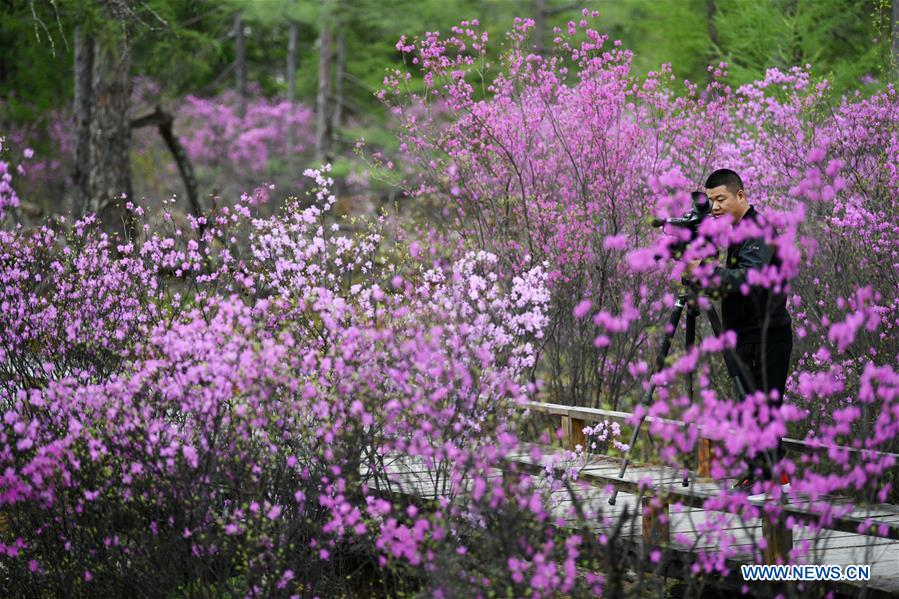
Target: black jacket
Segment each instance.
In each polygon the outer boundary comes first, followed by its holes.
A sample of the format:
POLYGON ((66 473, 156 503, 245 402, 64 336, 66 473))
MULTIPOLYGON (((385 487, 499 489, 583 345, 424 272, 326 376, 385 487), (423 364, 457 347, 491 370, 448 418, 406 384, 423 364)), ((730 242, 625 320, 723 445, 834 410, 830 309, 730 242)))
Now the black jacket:
MULTIPOLYGON (((738 344, 752 343, 783 340, 791 336, 791 319, 786 307, 786 294, 776 293, 763 287, 755 286, 750 287, 748 296, 741 292, 742 285, 747 282, 748 269, 760 269, 765 265, 772 264, 780 266, 780 261, 773 246, 766 244, 763 238, 752 238, 728 246, 726 265, 715 269, 714 274, 720 277, 719 293, 722 301, 722 319, 724 328, 736 331, 738 344)), ((761 216, 751 205, 743 218, 757 219, 761 216)))

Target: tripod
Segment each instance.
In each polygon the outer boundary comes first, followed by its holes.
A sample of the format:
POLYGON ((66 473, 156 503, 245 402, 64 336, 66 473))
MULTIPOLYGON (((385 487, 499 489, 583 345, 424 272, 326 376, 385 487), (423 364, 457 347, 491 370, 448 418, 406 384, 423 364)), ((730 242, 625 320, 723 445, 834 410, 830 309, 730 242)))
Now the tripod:
MULTIPOLYGON (((680 318, 685 307, 687 308, 687 314, 685 336, 685 347, 688 352, 695 344, 697 316, 701 310, 698 305, 697 294, 687 281, 683 279, 682 284, 683 290, 678 296, 668 322, 656 360, 653 375, 663 370, 680 318)), ((724 349, 725 363, 729 374, 733 380, 738 397, 745 397, 746 390, 741 378, 731 349, 724 349)), ((634 429, 617 478, 622 479, 630 462, 630 455, 646 417, 645 411, 634 429)), ((705 310, 715 336, 719 336, 721 332, 721 322, 715 309, 711 307, 705 310)), ((642 398, 641 405, 648 406, 656 387, 652 382, 642 398)), ((692 403, 694 398, 693 383, 693 372, 688 372, 687 377, 687 391, 692 403)), ((609 499, 609 505, 615 505, 618 492, 617 486, 609 499)), ((689 486, 689 476, 685 473, 682 485, 689 486)))

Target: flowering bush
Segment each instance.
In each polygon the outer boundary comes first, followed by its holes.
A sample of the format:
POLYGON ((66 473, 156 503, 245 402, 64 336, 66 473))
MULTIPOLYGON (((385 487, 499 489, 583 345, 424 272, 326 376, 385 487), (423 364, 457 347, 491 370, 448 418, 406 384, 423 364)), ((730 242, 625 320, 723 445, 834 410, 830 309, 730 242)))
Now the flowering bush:
MULTIPOLYGON (((11 166, 9 161, 4 159, 5 139, 0 136, 0 223, 9 211, 19 207, 20 203, 18 194, 12 184, 14 175, 10 170, 11 166)), ((18 175, 24 174, 24 170, 21 165, 17 165, 18 175)), ((30 157, 27 152, 25 156, 30 157)))
POLYGON ((49 111, 37 120, 23 125, 1 122, 5 138, 4 146, 7 151, 23 156, 28 160, 27 169, 23 168, 22 177, 17 183, 17 187, 24 197, 40 189, 42 193, 54 194, 63 192, 69 175, 65 170, 70 169, 71 157, 74 153, 74 137, 67 121, 72 117, 63 111, 49 111))
MULTIPOLYGON (((328 170, 307 172, 316 183, 310 202, 290 202, 273 218, 255 214, 264 191, 179 226, 166 203, 159 227, 144 224, 133 238, 108 237, 90 216, 69 226, 61 219, 29 231, 19 225, 0 232, 0 411, 2 587, 7 595, 160 593, 192 595, 315 596, 422 593, 433 597, 659 594, 676 566, 662 550, 633 551, 625 536, 635 531, 635 505, 612 511, 581 482, 588 449, 625 449, 619 425, 603 422, 585 431, 589 448, 547 452, 524 442, 519 403, 537 396, 539 374, 550 393, 567 401, 624 406, 652 382, 659 386, 655 402, 634 412, 679 418, 688 428, 657 418, 650 427, 662 461, 681 467, 701 434, 718 442, 712 473, 718 479, 739 474, 742 458, 772 447, 788 431, 828 450, 775 465, 793 476, 792 500, 813 502, 838 492, 855 500, 842 510, 890 499, 899 419, 896 335, 896 229, 886 217, 899 183, 891 158, 897 151, 895 91, 830 108, 826 83, 813 84, 807 69, 769 72, 765 80, 732 91, 724 64, 712 68, 708 86, 675 86, 668 66, 640 81, 630 75, 630 54, 591 28, 587 16, 559 32, 554 53, 545 58, 526 53, 529 20, 518 21, 496 75, 478 91, 487 39, 474 22, 397 47, 422 74, 423 93, 403 93, 409 72, 390 75, 384 97, 406 116, 403 149, 419 170, 418 195, 445 200, 456 237, 431 230, 435 254, 423 252, 419 241, 385 243, 384 220, 347 235, 335 218, 328 170), (708 218, 682 258, 709 257, 731 241, 763 235, 777 245, 783 265, 753 274, 749 282, 789 293, 798 343, 785 406, 770 410, 762 392, 736 399, 723 383, 718 356, 735 342, 728 332, 673 355, 660 371, 650 374, 655 339, 676 297, 671 289, 684 268, 671 252, 677 235, 655 236, 644 226, 648 217, 681 214, 703 173, 725 165, 741 172, 767 220, 763 227, 708 218), (673 387, 690 373, 696 375, 698 402, 673 387), (641 573, 625 585, 625 571, 641 573)), ((783 492, 776 486, 764 507, 725 487, 705 500, 706 516, 694 532, 706 542, 680 574, 695 578, 728 572, 726 559, 765 548, 739 526, 784 515, 783 492)), ((216 134, 256 157, 262 133, 238 143, 226 126, 216 134)), ((803 561, 815 547, 803 540, 788 558, 803 561)), ((699 286, 715 285, 711 267, 700 266, 699 286)), ((12 207, 11 178, 0 196, 12 207)), ((210 106, 196 104, 197 114, 215 114, 210 106)), ((214 137, 197 136, 200 150, 214 137)))
MULTIPOLYGON (((304 161, 312 154, 314 121, 312 109, 305 105, 256 95, 248 99, 244 115, 240 116, 235 92, 227 91, 213 97, 203 98, 190 95, 171 103, 175 120, 173 128, 195 168, 204 194, 209 191, 238 195, 238 191, 257 184, 263 178, 295 189, 306 182, 300 175, 304 161)), ((71 186, 75 141, 71 112, 64 110, 48 112, 41 120, 26 125, 2 123, 8 132, 7 145, 15 152, 22 152, 33 146, 39 150, 19 183, 20 195, 39 205, 49 196, 63 196, 71 186)), ((132 152, 137 196, 169 197, 182 189, 177 169, 155 128, 146 127, 134 130, 132 152)), ((132 99, 132 119, 151 111, 161 100, 157 86, 142 78, 135 87, 132 99)), ((57 202, 49 212, 62 212, 57 202)))
POLYGON ((229 172, 243 172, 256 177, 267 174, 274 160, 308 152, 313 145, 313 114, 310 108, 301 104, 291 105, 286 101, 257 97, 247 104, 245 114, 240 116, 238 110, 238 98, 234 92, 225 92, 212 98, 203 98, 187 95, 178 111, 176 126, 190 158, 195 164, 206 167, 226 167, 229 172))
MULTIPOLYGON (((775 244, 783 265, 751 274, 748 283, 788 293, 797 340, 784 408, 768 410, 766 397, 734 398, 717 357, 734 343, 733 334, 706 339, 690 352, 677 351, 651 381, 659 385, 654 404, 635 411, 677 418, 700 427, 684 429, 659 422, 651 427, 655 439, 663 441, 658 457, 681 467, 693 453, 699 433, 719 441, 713 476, 739 476, 744 458, 772 448, 788 432, 814 446, 838 446, 895 453, 897 446, 895 378, 897 308, 899 232, 888 215, 899 186, 894 157, 899 147, 899 102, 892 86, 866 100, 847 98, 834 107, 825 81, 814 82, 807 66, 768 72, 765 79, 735 90, 727 85, 727 64, 710 67, 706 88, 685 80, 681 86, 667 64, 641 81, 630 73, 631 54, 593 29, 587 12, 583 19, 557 31, 553 52, 546 58, 528 53, 527 36, 534 23, 522 18, 508 36, 509 48, 494 70, 486 61, 486 37, 473 22, 397 45, 411 69, 389 74, 381 97, 399 112, 409 108, 402 135, 420 177, 409 185, 422 198, 437 198, 455 207, 451 223, 468 247, 490 248, 512 272, 533 260, 548 262, 551 291, 549 330, 536 366, 553 400, 580 405, 632 406, 646 387, 659 333, 673 305, 685 261, 714 257, 720 247, 758 235, 775 244), (749 199, 767 218, 761 229, 747 222, 734 227, 724 219, 707 219, 680 261, 671 253, 679 232, 657 237, 647 225, 650 218, 679 215, 689 209, 690 192, 718 167, 741 172, 749 199), (690 372, 698 376, 696 403, 671 386, 690 372), (459 116, 448 123, 422 110, 432 103, 449 107, 459 116)), ((838 494, 852 496, 861 504, 895 498, 894 455, 832 449, 826 454, 783 460, 776 470, 793 474, 792 499, 838 494)), ((707 508, 735 512, 747 523, 763 513, 723 490, 707 508)), ((734 555, 733 539, 708 552, 696 571, 725 571, 723 558, 734 555)), ((713 288, 712 261, 696 270, 701 285, 713 288)), ((807 543, 793 551, 797 560, 810 550, 807 543)))
MULTIPOLYGON (((496 270, 497 258, 483 251, 463 256, 448 269, 407 263, 400 268, 378 253, 378 229, 352 237, 325 222, 334 200, 325 174, 312 172, 320 186, 317 203, 302 210, 296 203, 275 219, 253 219, 245 203, 167 234, 144 226, 139 240, 110 239, 89 217, 75 224, 68 236, 53 227, 3 232, 3 429, 0 438, 4 463, 0 506, 8 526, 2 541, 6 593, 133 593, 141 589, 193 593, 206 589, 262 596, 363 591, 364 579, 345 577, 359 568, 418 566, 431 573, 446 558, 465 571, 460 541, 493 525, 499 508, 520 519, 519 502, 538 522, 548 517, 529 476, 506 491, 487 485, 501 459, 516 447, 512 407, 529 393, 519 374, 534 363, 534 345, 547 325, 545 271, 538 265, 509 279, 496 270), (430 494, 440 498, 436 511, 418 513, 388 467, 388 457, 399 455, 431 468, 430 494), (240 230, 250 243, 243 259, 233 245, 240 230)), ((538 556, 578 555, 574 544, 533 548, 538 556)), ((518 581, 529 566, 522 561, 509 576, 518 581)), ((569 571, 564 588, 577 584, 569 571)))

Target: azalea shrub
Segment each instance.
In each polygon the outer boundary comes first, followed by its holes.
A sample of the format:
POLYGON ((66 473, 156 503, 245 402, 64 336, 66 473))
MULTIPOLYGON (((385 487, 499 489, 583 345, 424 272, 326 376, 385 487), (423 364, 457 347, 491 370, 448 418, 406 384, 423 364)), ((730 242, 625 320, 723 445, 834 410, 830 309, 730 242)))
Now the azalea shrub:
MULTIPOLYGON (((535 345, 548 323, 546 273, 541 264, 510 278, 498 270, 496 257, 486 252, 471 253, 443 266, 398 260, 378 250, 383 238, 376 221, 368 232, 347 236, 329 216, 335 200, 326 174, 312 171, 319 187, 311 206, 289 205, 276 218, 253 218, 250 198, 182 229, 156 230, 145 224, 135 239, 110 238, 90 216, 66 229, 61 221, 30 231, 19 226, 3 232, 3 478, 2 489, 4 589, 5 595, 75 594, 181 594, 236 593, 254 596, 360 594, 443 587, 451 567, 460 572, 491 554, 463 549, 503 514, 529 531, 548 519, 540 477, 494 485, 501 460, 516 448, 516 405, 534 390, 520 375, 534 364, 535 345), (401 458, 413 474, 427 467, 433 477, 411 486, 389 466, 401 458), (416 507, 419 495, 433 497, 430 509, 416 507)), ((543 582, 547 589, 592 587, 572 571, 577 549, 555 534, 532 543, 532 554, 571 562, 563 584, 551 576, 543 582)), ((491 574, 505 570, 501 553, 492 556, 491 574)), ((488 578, 475 577, 462 585, 491 586, 488 578)), ((525 564, 507 575, 521 582, 525 564)))
MULTIPOLYGON (((20 206, 19 196, 13 183, 14 178, 26 172, 21 164, 15 164, 4 155, 9 152, 5 138, 0 138, 0 220, 4 220, 8 213, 16 209, 20 206)), ((30 153, 30 151, 25 154, 26 158, 30 153)))
POLYGON ((187 95, 178 111, 177 125, 187 154, 196 165, 207 168, 224 168, 231 173, 242 172, 258 178, 269 173, 278 159, 283 160, 294 155, 310 154, 313 143, 313 112, 309 107, 298 103, 292 106, 288 101, 257 96, 247 103, 243 116, 239 111, 239 99, 235 92, 224 92, 216 97, 204 98, 187 95))
MULTIPOLYGON (((520 18, 506 38, 507 50, 497 65, 487 62, 487 37, 472 20, 445 33, 431 32, 396 44, 408 67, 390 72, 380 97, 405 118, 400 139, 418 173, 406 180, 408 191, 421 200, 447 206, 444 224, 461 238, 462 247, 490 248, 512 272, 533 260, 549 262, 550 327, 536 364, 549 401, 674 417, 696 427, 648 426, 657 442, 651 456, 677 467, 691 466, 699 434, 717 441, 713 477, 732 480, 744 471, 744 460, 776 447, 778 437, 791 436, 828 451, 787 455, 774 469, 792 476, 790 501, 814 501, 836 496, 853 499, 858 507, 896 499, 895 456, 897 446, 896 359, 899 354, 896 260, 899 234, 890 212, 899 187, 895 156, 899 150, 899 100, 892 85, 869 97, 832 98, 827 81, 815 77, 810 65, 768 70, 765 79, 734 89, 727 82, 727 63, 709 66, 708 82, 680 81, 667 64, 642 79, 631 72, 631 53, 598 31, 594 15, 585 11, 583 19, 556 30, 553 50, 543 57, 531 53, 528 38, 534 22, 520 18), (661 337, 678 293, 686 261, 706 259, 695 275, 701 308, 715 307, 718 256, 728 244, 758 236, 775 245, 782 264, 750 275, 747 283, 787 294, 793 319, 794 345, 784 407, 770 410, 763 394, 736 398, 721 357, 736 341, 731 331, 716 338, 700 318, 702 342, 688 352, 678 342, 661 372, 652 372, 661 337), (672 252, 687 232, 667 226, 663 234, 649 226, 651 219, 679 216, 690 209, 692 192, 718 167, 741 173, 749 200, 765 217, 762 226, 707 218, 682 256, 672 252), (638 405, 650 381, 658 385, 651 405, 638 405), (683 378, 695 376, 696 396, 683 394, 683 378)), ((714 539, 695 572, 727 572, 724 559, 747 553, 745 541, 721 522, 701 537, 714 539)), ((707 505, 711 511, 733 512, 722 519, 749 523, 762 514, 723 488, 707 505)), ((794 548, 792 559, 807 559, 815 544, 805 540, 794 548)), ((781 490, 758 484, 779 499, 781 490)), ((763 516, 779 517, 776 507, 763 516)))
MULTIPOLYGON (((264 182, 274 183, 295 194, 304 191, 307 180, 301 175, 312 156, 314 144, 314 114, 309 106, 255 93, 245 101, 245 111, 241 114, 239 96, 230 90, 207 98, 192 95, 171 99, 162 97, 158 85, 149 80, 138 78, 131 97, 131 117, 135 119, 152 112, 158 104, 174 115, 173 132, 183 146, 197 176, 201 196, 216 195, 233 197, 264 182)), ((71 110, 56 110, 47 113, 39 120, 25 124, 0 122, 8 149, 15 153, 29 152, 33 154, 18 185, 20 195, 37 211, 58 212, 58 205, 45 205, 48 196, 64 197, 72 184, 75 132, 71 110)), ((184 193, 178 170, 156 127, 144 127, 133 130, 132 162, 136 196, 152 198, 153 202, 184 193)))
MULTIPOLYGON (((486 64, 487 37, 474 21, 397 44, 409 67, 389 74, 382 97, 403 120, 400 171, 414 202, 439 206, 429 231, 380 217, 347 224, 337 216, 329 167, 307 171, 313 191, 264 216, 265 187, 201 217, 179 216, 170 200, 154 220, 133 202, 134 237, 109 236, 92 215, 71 223, 60 217, 33 228, 15 224, 17 161, 5 154, 0 166, 0 372, 0 516, 0 587, 7 596, 71 595, 272 596, 659 596, 673 574, 688 580, 687 595, 729 570, 728 558, 760 557, 765 545, 753 523, 782 517, 785 499, 813 504, 841 494, 847 510, 893 499, 898 426, 896 226, 887 218, 896 192, 897 104, 894 90, 835 103, 807 67, 769 73, 763 81, 731 90, 724 63, 711 68, 705 85, 678 81, 667 65, 642 80, 631 73, 631 53, 599 33, 587 14, 557 33, 553 52, 541 57, 529 52, 530 20, 517 20, 500 64, 486 64), (693 350, 677 349, 659 372, 651 372, 659 339, 674 303, 685 260, 707 258, 694 277, 702 307, 713 306, 715 253, 732 241, 760 235, 775 243, 782 261, 747 281, 788 293, 797 338, 784 407, 770 410, 763 393, 736 398, 720 359, 734 344, 733 333, 706 334, 693 350), (773 500, 762 507, 722 482, 694 530, 671 535, 683 547, 700 538, 696 561, 680 562, 675 551, 634 545, 640 507, 626 502, 611 510, 607 492, 587 486, 583 470, 593 452, 638 449, 673 467, 688 465, 701 435, 716 442, 711 474, 723 482, 740 474, 744 459, 770 449, 786 433, 827 449, 772 464, 794 480, 790 492, 768 487, 773 500), (648 219, 683 214, 703 176, 719 166, 737 169, 766 220, 762 227, 707 218, 681 257, 672 252, 683 232, 651 230, 648 219), (648 424, 656 448, 626 446, 630 423, 599 422, 584 431, 587 446, 561 451, 557 426, 535 431, 524 402, 537 399, 611 407, 679 419, 648 424), (658 385, 652 406, 636 405, 650 383, 658 385), (683 378, 694 375, 695 398, 683 393, 683 378)), ((244 159, 232 129, 196 136, 197 161, 213 138, 244 159)), ((198 132, 216 121, 213 109, 197 100, 198 132)), ((787 559, 808 561, 817 547, 803 539, 787 559)), ((789 522, 794 529, 820 530, 822 524, 789 522)))

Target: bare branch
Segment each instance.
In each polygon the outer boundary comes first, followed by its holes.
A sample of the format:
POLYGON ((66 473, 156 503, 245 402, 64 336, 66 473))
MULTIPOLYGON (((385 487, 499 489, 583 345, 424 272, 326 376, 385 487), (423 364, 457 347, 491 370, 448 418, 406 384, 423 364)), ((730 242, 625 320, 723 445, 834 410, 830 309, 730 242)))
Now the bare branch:
POLYGON ((40 33, 38 28, 38 24, 43 29, 47 36, 48 41, 50 42, 51 54, 55 57, 55 45, 50 32, 43 20, 38 15, 35 6, 34 0, 29 0, 29 7, 30 7, 33 20, 35 35, 37 42, 41 44, 40 33))

